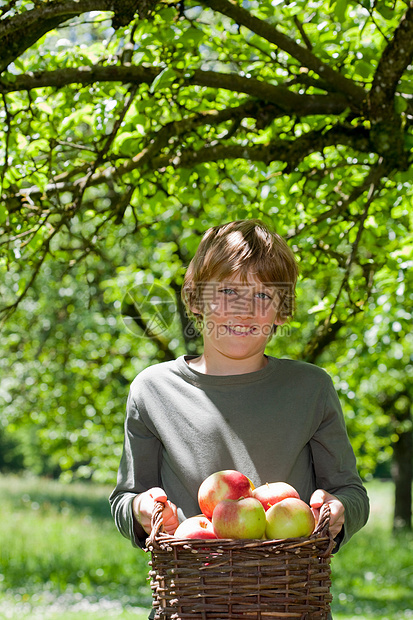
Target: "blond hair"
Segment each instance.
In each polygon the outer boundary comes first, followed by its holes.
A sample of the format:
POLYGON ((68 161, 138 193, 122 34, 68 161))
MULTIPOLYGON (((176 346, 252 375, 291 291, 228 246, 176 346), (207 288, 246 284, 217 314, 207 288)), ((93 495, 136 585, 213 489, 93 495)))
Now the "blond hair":
POLYGON ((278 320, 285 320, 293 315, 295 296, 295 290, 298 274, 298 268, 294 254, 283 238, 258 219, 234 221, 208 229, 204 235, 194 256, 187 269, 182 289, 182 297, 187 309, 197 319, 202 318, 202 296, 204 285, 214 281, 218 282, 237 276, 247 283, 249 275, 254 275, 265 284, 276 288, 280 301, 278 305, 278 320))

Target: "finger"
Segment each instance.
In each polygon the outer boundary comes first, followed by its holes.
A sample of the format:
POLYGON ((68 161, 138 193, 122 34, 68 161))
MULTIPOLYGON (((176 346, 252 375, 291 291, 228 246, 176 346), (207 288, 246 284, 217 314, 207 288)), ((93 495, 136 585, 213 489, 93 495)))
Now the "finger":
POLYGON ((337 536, 341 530, 345 522, 344 506, 339 500, 335 499, 330 502, 329 503, 331 511, 330 514, 330 531, 334 538, 337 536))
POLYGON ((335 537, 338 535, 342 528, 344 524, 344 519, 340 519, 335 522, 335 523, 330 525, 330 531, 333 537, 335 537))
MULTIPOLYGON (((151 520, 150 513, 152 508, 148 509, 148 495, 145 493, 140 496, 136 497, 132 505, 133 513, 136 519, 140 524, 147 534, 149 534, 151 530, 151 520)), ((153 506, 153 501, 151 498, 150 501, 153 506)))
POLYGON ((325 491, 321 489, 317 489, 312 495, 310 499, 310 506, 313 508, 319 508, 322 506, 326 499, 326 495, 325 491))
POLYGON ((173 535, 177 529, 179 523, 178 521, 172 525, 166 526, 164 528, 166 533, 170 535, 173 535))
POLYGON ((163 524, 165 529, 167 533, 172 534, 174 533, 179 524, 177 513, 177 509, 175 505, 168 501, 164 508, 163 515, 163 524))
POLYGON ((165 505, 163 513, 163 520, 164 524, 168 524, 171 522, 175 522, 177 519, 177 511, 176 506, 168 501, 165 505))
POLYGON ((151 489, 149 493, 153 500, 155 501, 166 502, 167 500, 167 496, 165 492, 162 488, 159 487, 155 487, 151 489))
POLYGON ((329 502, 330 510, 330 521, 333 525, 336 521, 344 522, 344 515, 343 510, 342 510, 333 503, 335 502, 331 502, 330 504, 329 502))

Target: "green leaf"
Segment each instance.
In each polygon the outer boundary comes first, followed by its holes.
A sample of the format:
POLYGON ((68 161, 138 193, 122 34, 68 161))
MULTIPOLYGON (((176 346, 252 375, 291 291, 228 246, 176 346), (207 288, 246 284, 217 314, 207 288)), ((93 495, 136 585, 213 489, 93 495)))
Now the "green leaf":
POLYGON ((374 69, 372 65, 364 60, 359 60, 355 65, 355 70, 357 74, 361 77, 365 79, 371 78, 374 69))
POLYGON ((408 134, 404 136, 404 143, 407 150, 412 150, 413 148, 413 135, 408 134))
POLYGON ((405 98, 401 96, 396 96, 395 99, 395 109, 398 114, 400 114, 404 112, 407 108, 407 102, 405 98))
POLYGON ((141 140, 139 138, 136 134, 128 133, 130 132, 126 132, 120 136, 119 145, 119 151, 124 155, 134 156, 140 149, 141 140))
POLYGON ((16 80, 16 75, 12 74, 14 73, 6 72, 2 77, 2 81, 7 84, 14 83, 16 80))
POLYGON ((50 105, 45 101, 38 103, 38 108, 48 114, 52 115, 53 113, 53 109, 51 105, 50 105))
POLYGON ((405 80, 401 80, 397 88, 397 92, 405 94, 413 94, 413 83, 410 81, 405 80))
POLYGON ((171 68, 167 67, 156 76, 151 85, 149 91, 153 93, 168 87, 176 80, 177 76, 176 72, 171 68))
POLYGON ((190 27, 182 34, 178 40, 180 44, 187 45, 192 45, 197 46, 203 40, 205 36, 202 30, 198 29, 199 28, 190 27))
POLYGON ((345 19, 346 15, 345 16, 348 3, 348 0, 337 0, 334 11, 336 19, 339 23, 343 23, 345 19))
POLYGON ((377 5, 376 9, 386 20, 390 20, 394 18, 394 13, 393 9, 384 5, 377 5))

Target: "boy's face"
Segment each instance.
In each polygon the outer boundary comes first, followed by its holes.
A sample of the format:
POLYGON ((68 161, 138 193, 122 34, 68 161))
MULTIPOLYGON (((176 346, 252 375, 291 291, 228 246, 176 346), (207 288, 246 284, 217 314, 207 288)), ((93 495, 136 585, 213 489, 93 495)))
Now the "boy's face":
POLYGON ((277 321, 277 311, 279 300, 276 286, 262 283, 255 275, 249 275, 247 283, 243 282, 239 276, 219 282, 208 282, 205 286, 202 299, 204 327, 203 331, 205 352, 238 360, 246 359, 250 357, 263 355, 266 345, 272 334, 274 325, 283 321, 277 321))

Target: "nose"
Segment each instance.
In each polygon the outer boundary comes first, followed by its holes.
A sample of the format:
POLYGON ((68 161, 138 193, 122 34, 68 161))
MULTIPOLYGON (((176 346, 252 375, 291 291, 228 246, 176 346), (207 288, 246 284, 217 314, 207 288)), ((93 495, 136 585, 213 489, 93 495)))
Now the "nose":
POLYGON ((241 319, 249 318, 253 316, 255 312, 255 298, 251 295, 245 295, 239 297, 236 301, 234 305, 234 313, 236 317, 241 319))

